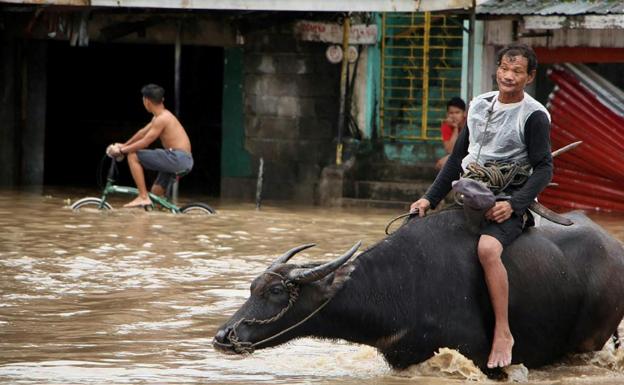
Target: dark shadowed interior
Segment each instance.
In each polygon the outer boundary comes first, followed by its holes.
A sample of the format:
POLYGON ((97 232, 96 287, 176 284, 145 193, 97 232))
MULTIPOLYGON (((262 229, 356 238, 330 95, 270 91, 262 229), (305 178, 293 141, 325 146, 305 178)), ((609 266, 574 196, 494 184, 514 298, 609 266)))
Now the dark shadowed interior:
MULTIPOLYGON (((175 113, 174 92, 174 47, 170 45, 114 44, 91 43, 88 47, 72 47, 66 42, 50 43, 48 51, 48 94, 45 154, 45 185, 96 186, 97 169, 107 145, 113 142, 123 142, 151 120, 151 115, 143 108, 140 90, 146 83, 157 83, 165 88, 165 106, 175 113)), ((181 56, 181 90, 179 119, 187 131, 191 140, 195 165, 193 171, 182 179, 180 191, 189 190, 201 194, 218 195, 220 178, 221 117, 223 73, 223 49, 218 47, 183 46, 181 56)), ((120 166, 119 183, 133 184, 124 161, 120 166)), ((146 176, 149 184, 156 176, 150 172, 146 176)), ((158 140, 153 146, 160 147, 158 140)))

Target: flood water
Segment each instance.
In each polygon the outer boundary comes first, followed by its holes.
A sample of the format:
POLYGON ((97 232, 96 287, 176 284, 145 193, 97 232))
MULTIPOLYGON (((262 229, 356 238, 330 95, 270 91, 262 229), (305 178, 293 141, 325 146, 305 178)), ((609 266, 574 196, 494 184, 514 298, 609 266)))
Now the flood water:
MULTIPOLYGON (((68 201, 82 197, 69 189, 39 194, 0 191, 0 383, 39 384, 69 384, 156 383, 189 384, 221 383, 236 384, 266 383, 299 384, 321 383, 432 384, 461 383, 473 378, 485 381, 480 373, 455 352, 442 352, 438 358, 404 372, 393 372, 374 349, 365 346, 305 339, 272 349, 261 350, 245 358, 220 354, 212 348, 211 341, 217 329, 246 299, 250 282, 278 255, 295 246, 306 243, 317 243, 315 247, 299 254, 293 262, 324 261, 337 257, 359 239, 365 248, 382 239, 385 225, 398 212, 378 209, 335 209, 269 204, 257 212, 251 203, 211 202, 219 212, 214 216, 175 215, 162 212, 145 212, 139 209, 73 213, 67 206, 68 201)), ((560 363, 527 373, 529 382, 543 384, 624 384, 624 353, 607 349, 597 353, 571 357, 560 363)), ((619 239, 624 241, 624 216, 591 215, 619 239)))

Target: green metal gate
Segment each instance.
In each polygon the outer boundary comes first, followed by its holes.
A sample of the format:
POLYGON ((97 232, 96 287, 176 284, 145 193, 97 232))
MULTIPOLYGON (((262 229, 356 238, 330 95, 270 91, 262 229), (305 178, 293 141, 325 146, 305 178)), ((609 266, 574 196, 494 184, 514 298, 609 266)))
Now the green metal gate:
POLYGON ((381 137, 394 140, 440 140, 440 124, 445 117, 446 103, 451 97, 460 95, 461 79, 463 30, 461 21, 452 15, 426 13, 387 13, 383 15, 381 100, 380 109, 380 129, 381 137))

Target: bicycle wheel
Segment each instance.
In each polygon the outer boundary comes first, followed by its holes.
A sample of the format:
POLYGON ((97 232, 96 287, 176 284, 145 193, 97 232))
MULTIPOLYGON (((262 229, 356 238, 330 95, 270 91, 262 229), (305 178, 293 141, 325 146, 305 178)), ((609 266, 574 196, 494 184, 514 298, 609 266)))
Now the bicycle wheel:
MULTIPOLYGON (((79 200, 73 203, 70 207, 73 211, 79 211, 83 209, 99 209, 102 202, 101 198, 91 197, 87 197, 79 200)), ((112 206, 108 202, 104 202, 101 209, 104 210, 112 210, 112 206)))
POLYGON ((213 208, 208 205, 204 203, 199 202, 195 202, 183 206, 180 210, 182 213, 189 214, 205 214, 209 215, 216 214, 216 212, 213 208))

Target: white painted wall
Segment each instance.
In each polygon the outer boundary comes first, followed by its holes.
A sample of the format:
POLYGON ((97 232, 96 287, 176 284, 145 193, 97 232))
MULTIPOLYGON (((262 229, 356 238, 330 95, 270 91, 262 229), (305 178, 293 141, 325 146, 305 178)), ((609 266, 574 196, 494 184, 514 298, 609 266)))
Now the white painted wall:
MULTIPOLYGON (((526 30, 524 23, 521 19, 518 23, 518 33, 535 32, 544 32, 548 31, 552 33, 552 37, 530 37, 517 39, 522 42, 534 47, 548 47, 552 48, 561 47, 587 47, 620 48, 624 48, 624 29, 560 29, 526 30)), ((485 21, 485 44, 502 46, 510 43, 514 41, 512 20, 492 20, 490 21, 485 21)))

